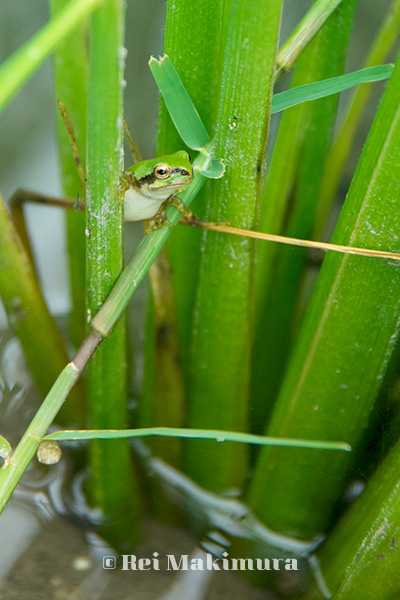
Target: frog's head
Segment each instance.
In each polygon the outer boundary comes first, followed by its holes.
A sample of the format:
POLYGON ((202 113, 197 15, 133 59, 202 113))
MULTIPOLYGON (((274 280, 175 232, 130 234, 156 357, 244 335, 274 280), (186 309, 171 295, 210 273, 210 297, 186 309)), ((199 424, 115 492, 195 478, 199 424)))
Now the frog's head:
POLYGON ((162 156, 140 162, 127 169, 133 173, 141 192, 146 195, 165 199, 174 193, 186 187, 193 179, 193 168, 187 151, 179 151, 173 154, 162 156))

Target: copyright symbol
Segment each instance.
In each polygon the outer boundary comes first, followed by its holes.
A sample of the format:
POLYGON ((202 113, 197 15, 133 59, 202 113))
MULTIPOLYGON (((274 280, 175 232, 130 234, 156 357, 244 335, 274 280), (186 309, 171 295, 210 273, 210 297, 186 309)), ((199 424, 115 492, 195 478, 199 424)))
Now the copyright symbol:
POLYGON ((114 556, 107 556, 103 557, 103 568, 106 569, 115 569, 116 564, 116 560, 114 556))

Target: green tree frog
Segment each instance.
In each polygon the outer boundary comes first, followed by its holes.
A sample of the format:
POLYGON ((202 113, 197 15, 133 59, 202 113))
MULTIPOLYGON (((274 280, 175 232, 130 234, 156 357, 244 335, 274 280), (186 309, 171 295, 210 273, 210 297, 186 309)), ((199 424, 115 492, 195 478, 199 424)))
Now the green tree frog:
POLYGON ((168 222, 165 212, 166 204, 174 204, 184 215, 188 212, 182 202, 173 195, 181 191, 193 181, 193 168, 188 153, 182 150, 176 153, 138 162, 124 171, 122 178, 122 191, 124 195, 124 217, 126 221, 134 221, 150 219, 150 229, 156 229, 168 222))

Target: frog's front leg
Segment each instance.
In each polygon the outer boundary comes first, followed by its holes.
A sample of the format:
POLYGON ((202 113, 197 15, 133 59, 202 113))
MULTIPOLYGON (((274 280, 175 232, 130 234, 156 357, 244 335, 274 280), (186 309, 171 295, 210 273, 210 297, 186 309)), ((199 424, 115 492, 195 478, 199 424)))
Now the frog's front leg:
POLYGON ((190 210, 187 209, 187 208, 180 198, 175 195, 172 195, 163 202, 159 210, 156 215, 147 221, 146 233, 151 233, 151 232, 161 228, 165 224, 172 230, 174 226, 172 224, 167 217, 166 211, 167 207, 171 205, 178 209, 183 215, 186 219, 190 220, 193 216, 190 210))
POLYGON ((165 206, 172 205, 179 210, 186 219, 191 219, 192 215, 192 212, 190 211, 179 197, 175 195, 172 195, 171 197, 167 199, 165 203, 167 205, 165 206))

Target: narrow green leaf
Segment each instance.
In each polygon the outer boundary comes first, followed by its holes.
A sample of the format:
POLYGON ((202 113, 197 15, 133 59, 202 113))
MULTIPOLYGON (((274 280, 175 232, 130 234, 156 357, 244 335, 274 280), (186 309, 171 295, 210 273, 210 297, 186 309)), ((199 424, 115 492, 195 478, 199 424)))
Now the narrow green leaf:
POLYGON ((121 430, 66 430, 52 433, 44 437, 45 440, 78 440, 101 439, 112 439, 136 437, 157 436, 189 438, 217 440, 215 441, 220 442, 228 441, 263 445, 272 445, 292 447, 300 447, 312 449, 319 449, 338 450, 350 452, 352 448, 347 444, 343 442, 328 442, 313 440, 299 440, 280 438, 275 438, 250 434, 220 430, 209 430, 163 427, 154 427, 152 428, 144 428, 121 430))
POLYGON ((188 147, 195 150, 199 150, 205 146, 210 140, 207 132, 193 103, 182 82, 172 62, 167 55, 165 55, 159 61, 153 57, 149 60, 149 65, 160 92, 162 95, 172 119, 182 139, 188 147))
POLYGON ((359 70, 354 72, 290 89, 273 96, 271 110, 271 115, 296 105, 328 96, 348 89, 363 83, 369 83, 379 81, 390 78, 394 68, 393 64, 386 64, 359 70))
POLYGON ((102 4, 105 0, 71 0, 71 2, 34 36, 0 66, 0 113, 37 69, 64 38, 89 16, 92 11, 102 4))

